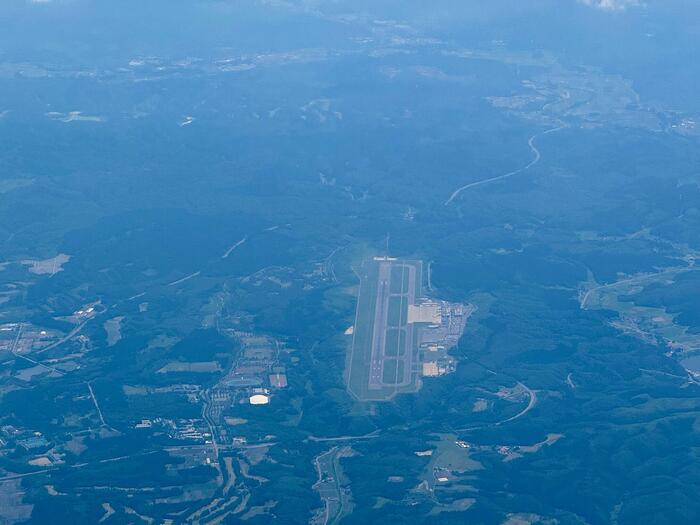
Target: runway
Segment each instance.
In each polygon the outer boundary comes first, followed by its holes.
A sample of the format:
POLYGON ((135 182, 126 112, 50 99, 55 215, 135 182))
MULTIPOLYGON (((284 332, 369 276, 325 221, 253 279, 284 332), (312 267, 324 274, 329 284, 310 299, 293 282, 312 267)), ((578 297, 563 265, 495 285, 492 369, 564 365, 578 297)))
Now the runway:
POLYGON ((368 389, 379 389, 387 387, 407 386, 412 382, 411 374, 413 362, 413 328, 406 323, 406 314, 409 304, 416 304, 416 268, 412 265, 382 260, 379 264, 377 291, 374 316, 368 384, 368 389), (387 329, 397 330, 396 343, 404 348, 387 349, 387 329), (402 280, 398 292, 392 293, 391 290, 397 286, 391 281, 398 277, 402 280), (400 332, 406 333, 403 342, 400 332), (406 271, 409 278, 404 278, 406 271))

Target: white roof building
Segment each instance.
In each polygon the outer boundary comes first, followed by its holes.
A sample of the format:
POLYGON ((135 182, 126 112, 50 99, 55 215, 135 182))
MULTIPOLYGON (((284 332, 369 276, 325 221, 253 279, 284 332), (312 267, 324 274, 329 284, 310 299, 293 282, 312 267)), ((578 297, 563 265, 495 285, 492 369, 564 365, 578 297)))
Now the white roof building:
POLYGON ((269 402, 269 397, 266 395, 260 394, 256 394, 252 396, 251 396, 249 400, 250 404, 253 405, 261 405, 268 404, 269 402))

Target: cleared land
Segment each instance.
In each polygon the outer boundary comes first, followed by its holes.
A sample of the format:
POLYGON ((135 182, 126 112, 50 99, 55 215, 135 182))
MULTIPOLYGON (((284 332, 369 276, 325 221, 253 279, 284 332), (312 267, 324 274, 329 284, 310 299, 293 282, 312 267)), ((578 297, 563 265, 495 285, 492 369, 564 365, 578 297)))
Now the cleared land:
POLYGON ((412 392, 417 390, 418 364, 416 328, 407 322, 408 305, 415 304, 421 293, 422 267, 421 261, 409 261, 383 258, 365 261, 360 274, 361 283, 358 299, 355 327, 349 358, 347 381, 349 391, 361 400, 386 400, 401 392, 412 392))

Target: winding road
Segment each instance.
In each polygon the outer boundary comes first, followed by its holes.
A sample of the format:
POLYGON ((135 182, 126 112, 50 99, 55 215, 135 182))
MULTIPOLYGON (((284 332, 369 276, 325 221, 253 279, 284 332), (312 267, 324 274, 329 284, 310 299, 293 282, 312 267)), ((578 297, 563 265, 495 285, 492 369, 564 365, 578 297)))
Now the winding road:
POLYGON ((518 169, 505 174, 478 181, 461 186, 455 190, 444 204, 446 206, 450 204, 463 191, 471 188, 509 178, 527 170, 536 164, 541 158, 541 153, 534 144, 535 139, 539 136, 548 134, 562 129, 562 127, 557 127, 545 131, 539 134, 536 134, 530 137, 528 141, 528 145, 535 156, 528 164, 518 169))

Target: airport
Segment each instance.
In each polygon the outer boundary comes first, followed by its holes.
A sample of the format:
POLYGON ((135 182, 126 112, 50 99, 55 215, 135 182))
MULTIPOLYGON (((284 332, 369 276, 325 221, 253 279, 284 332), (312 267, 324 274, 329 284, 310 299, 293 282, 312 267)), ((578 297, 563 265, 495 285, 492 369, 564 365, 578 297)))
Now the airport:
POLYGON ((365 261, 361 269, 355 324, 348 333, 352 338, 348 358, 346 379, 349 392, 361 401, 389 400, 398 393, 416 392, 421 387, 421 377, 437 376, 454 370, 455 362, 446 352, 457 344, 471 311, 470 306, 426 299, 422 291, 423 265, 421 260, 403 260, 385 256, 365 261))

